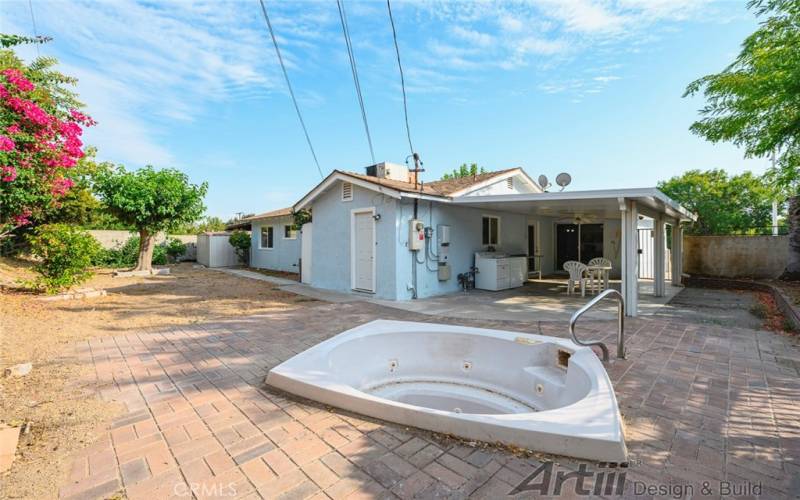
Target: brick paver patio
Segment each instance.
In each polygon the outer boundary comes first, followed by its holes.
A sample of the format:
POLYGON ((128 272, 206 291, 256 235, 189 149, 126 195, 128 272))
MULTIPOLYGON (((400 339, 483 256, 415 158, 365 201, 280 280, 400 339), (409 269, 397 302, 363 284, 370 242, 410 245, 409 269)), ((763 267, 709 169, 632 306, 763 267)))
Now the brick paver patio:
MULTIPOLYGON (((96 366, 96 385, 103 397, 123 402, 129 411, 111 424, 105 438, 76 456, 68 482, 59 489, 62 498, 107 498, 120 493, 132 499, 195 498, 504 498, 532 473, 545 464, 531 484, 541 484, 545 472, 552 471, 548 493, 554 492, 557 474, 580 470, 581 462, 563 457, 514 455, 509 451, 461 442, 422 431, 366 419, 280 394, 262 385, 268 369, 324 339, 353 326, 378 318, 432 321, 431 317, 363 303, 339 304, 312 302, 302 310, 93 340, 78 347, 80 357, 96 366)), ((631 461, 628 469, 613 469, 591 462, 586 470, 605 473, 585 480, 584 485, 592 494, 614 496, 604 488, 625 473, 624 496, 633 496, 646 486, 662 485, 673 489, 647 492, 668 496, 678 491, 698 496, 720 497, 720 480, 738 488, 760 483, 762 498, 798 497, 800 490, 800 349, 797 339, 762 331, 693 324, 666 319, 638 319, 627 323, 629 359, 608 366, 624 416, 631 461)), ((450 321, 446 322, 535 332, 536 326, 492 321, 450 321)), ((585 338, 603 336, 612 344, 614 324, 604 323, 582 333, 585 338)), ((561 494, 569 499, 577 496, 575 474, 563 481, 561 494)), ((542 323, 543 334, 566 336, 566 324, 542 323)), ((536 491, 524 491, 517 498, 533 497, 536 491)))

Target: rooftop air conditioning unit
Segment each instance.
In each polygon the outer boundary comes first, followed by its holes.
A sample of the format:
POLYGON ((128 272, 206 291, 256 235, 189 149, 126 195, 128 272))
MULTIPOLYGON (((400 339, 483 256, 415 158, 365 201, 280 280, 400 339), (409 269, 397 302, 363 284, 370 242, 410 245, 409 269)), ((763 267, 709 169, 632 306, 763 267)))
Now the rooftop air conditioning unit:
POLYGON ((407 166, 403 165, 386 162, 382 162, 377 164, 366 167, 366 175, 379 178, 395 180, 405 182, 409 182, 409 170, 407 166))

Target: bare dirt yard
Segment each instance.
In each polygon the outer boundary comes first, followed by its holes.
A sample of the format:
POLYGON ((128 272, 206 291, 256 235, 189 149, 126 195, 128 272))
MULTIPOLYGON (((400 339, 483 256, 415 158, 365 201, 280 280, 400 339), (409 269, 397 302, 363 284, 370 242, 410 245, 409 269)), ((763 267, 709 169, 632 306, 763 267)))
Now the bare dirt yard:
POLYGON ((110 270, 99 270, 85 286, 108 291, 103 297, 57 301, 44 301, 15 284, 17 280, 33 277, 24 261, 0 259, 0 422, 28 429, 21 436, 14 465, 0 479, 0 498, 54 498, 66 474, 66 459, 73 451, 86 447, 98 437, 103 424, 125 409, 97 398, 91 382, 90 364, 81 364, 74 354, 74 346, 82 340, 171 325, 181 325, 295 308, 308 299, 279 290, 269 283, 246 279, 197 267, 188 262, 171 266, 171 275, 142 278, 113 278, 110 270), (33 364, 33 371, 25 377, 2 377, 2 369, 26 361, 33 364))

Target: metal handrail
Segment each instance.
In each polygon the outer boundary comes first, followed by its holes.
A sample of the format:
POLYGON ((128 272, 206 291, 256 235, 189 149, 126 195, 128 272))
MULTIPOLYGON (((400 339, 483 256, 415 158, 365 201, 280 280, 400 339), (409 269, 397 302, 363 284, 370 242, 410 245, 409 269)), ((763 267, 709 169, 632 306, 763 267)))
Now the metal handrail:
POLYGON ((573 342, 579 345, 588 347, 595 346, 599 346, 603 353, 603 362, 609 361, 609 352, 605 343, 598 341, 592 341, 584 342, 579 340, 575 334, 575 325, 578 319, 586 312, 593 307, 600 301, 606 297, 613 296, 617 299, 618 305, 618 327, 617 350, 617 357, 621 359, 625 359, 624 337, 624 299, 621 293, 613 289, 607 289, 582 307, 571 316, 569 323, 569 331, 573 342))

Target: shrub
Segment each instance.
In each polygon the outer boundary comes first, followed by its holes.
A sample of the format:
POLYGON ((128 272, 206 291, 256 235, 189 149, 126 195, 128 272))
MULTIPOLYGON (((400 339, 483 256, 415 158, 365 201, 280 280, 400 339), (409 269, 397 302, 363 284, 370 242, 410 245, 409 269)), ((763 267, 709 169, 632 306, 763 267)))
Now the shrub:
POLYGON ((88 233, 70 225, 64 224, 50 224, 41 226, 32 234, 27 237, 32 255, 40 259, 32 268, 40 275, 33 281, 33 285, 50 293, 55 293, 86 281, 93 275, 89 269, 102 249, 97 241, 88 233))
MULTIPOLYGON (((171 262, 176 262, 179 257, 185 254, 186 250, 186 246, 183 242, 176 238, 171 238, 164 243, 165 250, 168 257, 171 262)), ((155 255, 155 249, 154 252, 155 255)))
POLYGON ((229 238, 229 242, 234 248, 240 260, 243 264, 247 264, 248 258, 247 258, 251 243, 251 235, 245 231, 239 230, 232 233, 229 238))
MULTIPOLYGON (((113 268, 131 268, 135 266, 137 262, 139 253, 139 236, 133 236, 127 240, 124 244, 117 248, 103 250, 94 261, 95 265, 113 268)), ((168 252, 166 244, 162 243, 154 247, 151 263, 155 265, 166 265, 168 252)))

